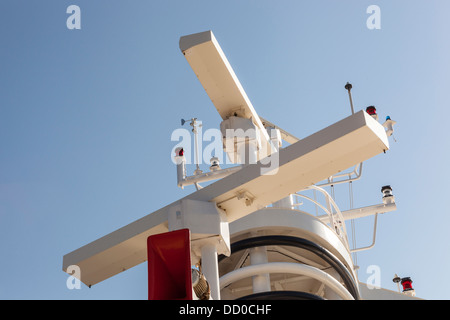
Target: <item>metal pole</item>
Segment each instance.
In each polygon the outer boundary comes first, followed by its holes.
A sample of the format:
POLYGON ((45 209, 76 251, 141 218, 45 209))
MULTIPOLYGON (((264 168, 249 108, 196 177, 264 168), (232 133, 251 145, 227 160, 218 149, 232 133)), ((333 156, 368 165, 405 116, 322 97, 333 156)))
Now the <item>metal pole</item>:
POLYGON ((206 244, 208 245, 203 246, 201 250, 202 259, 201 266, 202 273, 204 274, 207 281, 210 287, 211 291, 211 296, 213 300, 220 300, 220 290, 219 279, 218 264, 218 260, 217 249, 215 245, 211 244, 206 244))
MULTIPOLYGON (((260 274, 253 276, 252 280, 253 288, 253 293, 267 292, 271 291, 270 278, 269 273, 263 273, 265 274, 260 274)), ((250 249, 250 257, 251 265, 255 265, 268 263, 268 260, 266 247, 258 247, 250 249)))
POLYGON ((345 89, 348 90, 348 91, 350 102, 352 114, 354 114, 354 111, 352 97, 351 92, 352 86, 348 81, 346 85, 345 84, 345 89))
POLYGON ((196 171, 193 173, 197 175, 201 173, 202 172, 199 167, 199 163, 198 144, 198 139, 197 122, 197 118, 193 118, 191 122, 191 126, 194 128, 192 130, 194 134, 194 138, 195 156, 196 171))

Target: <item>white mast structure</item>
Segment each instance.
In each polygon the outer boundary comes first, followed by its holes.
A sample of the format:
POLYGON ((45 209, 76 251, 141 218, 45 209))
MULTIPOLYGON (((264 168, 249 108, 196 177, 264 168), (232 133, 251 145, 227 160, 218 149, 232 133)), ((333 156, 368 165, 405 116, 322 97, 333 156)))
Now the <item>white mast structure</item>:
MULTIPOLYGON (((365 111, 354 112, 348 117, 300 140, 257 114, 212 32, 207 31, 182 37, 179 47, 223 120, 220 126, 223 134, 224 150, 236 166, 222 170, 214 159, 210 172, 203 172, 197 167, 192 177, 187 175, 185 156, 180 149, 176 150, 177 182, 179 187, 196 184, 197 191, 68 254, 63 257, 63 270, 67 272, 73 264, 81 268, 80 279, 85 285, 91 286, 148 260, 149 270, 149 299, 359 299, 363 298, 402 299, 412 296, 381 289, 371 291, 359 283, 351 253, 372 248, 375 243, 377 215, 395 210, 396 206, 390 187, 383 187, 382 204, 341 211, 333 199, 324 189, 325 185, 349 182, 360 178, 363 161, 387 151, 389 147, 388 137, 393 131, 393 120, 382 125, 365 111), (375 215, 373 243, 366 247, 350 249, 344 221, 375 215), (313 202, 324 214, 312 214, 298 209, 297 197, 313 202), (170 279, 179 278, 163 288, 156 275, 158 273, 170 273, 170 279), (301 192, 311 191, 324 195, 325 204, 301 192), (178 265, 179 253, 188 252, 183 264, 178 265), (200 189, 200 182, 218 180, 200 189), (289 142, 289 146, 282 148, 282 140, 289 142), (353 172, 342 173, 354 166, 353 172), (268 168, 276 159, 276 167, 268 168), (182 240, 173 240, 179 233, 182 240)), ((195 130, 196 117, 191 123, 195 130)))

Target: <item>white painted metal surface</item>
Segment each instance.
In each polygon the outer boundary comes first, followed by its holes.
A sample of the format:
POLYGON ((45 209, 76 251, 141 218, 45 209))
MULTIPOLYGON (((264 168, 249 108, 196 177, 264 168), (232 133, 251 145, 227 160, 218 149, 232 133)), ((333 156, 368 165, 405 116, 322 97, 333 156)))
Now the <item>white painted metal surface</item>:
MULTIPOLYGON (((253 293, 267 292, 271 290, 269 274, 265 273, 261 273, 253 276, 252 280, 253 284, 253 293)), ((264 264, 268 263, 267 255, 267 251, 266 247, 257 247, 249 250, 250 256, 251 265, 257 265, 264 264)))
MULTIPOLYGON (((313 188, 326 193, 317 183, 327 180, 324 185, 349 182, 361 178, 362 162, 389 149, 388 137, 392 135, 394 122, 389 120, 383 125, 363 111, 354 113, 352 106, 352 115, 301 140, 270 122, 258 116, 212 32, 208 31, 180 38, 180 48, 223 120, 221 124, 224 148, 234 163, 248 164, 222 170, 217 164, 211 166, 211 172, 203 173, 198 166, 193 177, 187 177, 183 153, 177 150, 177 184, 181 187, 195 183, 197 191, 175 202, 64 256, 63 271, 76 264, 81 270, 81 281, 90 286, 147 260, 147 236, 188 227, 191 233, 191 258, 193 264, 201 261, 201 269, 209 283, 212 299, 217 300, 224 294, 225 298, 236 298, 245 293, 262 293, 274 290, 291 290, 320 295, 325 298, 352 299, 360 294, 349 281, 347 271, 352 279, 358 280, 350 253, 370 248, 375 244, 376 220, 372 245, 350 251, 344 221, 397 209, 393 195, 383 197, 383 204, 341 212, 332 198, 327 198, 327 207, 321 206, 328 215, 317 216, 295 209, 299 204, 294 201, 297 191, 313 188), (230 256, 230 242, 261 235, 284 235, 301 238, 327 250, 337 264, 300 247, 283 247, 283 244, 252 247, 236 256, 230 256), (222 179, 203 188, 199 188, 198 182, 222 179), (280 150, 282 139, 291 145, 280 150), (224 260, 219 264, 218 255, 229 256, 224 260), (353 173, 342 172, 355 165, 353 173), (236 133, 236 128, 244 131, 242 136, 236 133), (226 129, 235 130, 229 136, 226 129), (266 158, 265 151, 272 155, 266 158), (222 275, 219 281, 219 269, 222 275)), ((395 297, 388 291, 369 291, 360 283, 364 298, 395 297)))
POLYGON ((363 111, 361 111, 293 144, 279 151, 278 156, 279 165, 275 167, 272 174, 261 175, 261 171, 268 170, 259 162, 255 165, 246 167, 237 174, 231 175, 217 182, 216 186, 221 187, 220 195, 215 196, 211 199, 228 214, 229 223, 249 213, 260 209, 291 194, 293 190, 301 190, 339 172, 368 159, 388 149, 389 145, 383 127, 363 111), (247 200, 246 206, 242 205, 243 200, 247 200))
POLYGON ((213 202, 190 200, 191 199, 182 199, 179 204, 171 206, 168 213, 168 227, 169 231, 184 229, 189 229, 191 234, 191 263, 194 265, 200 260, 202 247, 206 245, 214 245, 218 254, 230 255, 229 225, 225 214, 222 210, 218 209, 213 202))
POLYGON ((325 248, 333 254, 353 273, 353 264, 350 253, 346 245, 340 237, 328 226, 312 215, 308 213, 297 210, 278 208, 266 208, 248 215, 230 224, 231 241, 233 242, 248 238, 256 233, 259 235, 287 235, 304 238, 317 244, 325 248))
POLYGON ((266 150, 270 150, 269 142, 270 138, 252 104, 219 44, 211 31, 207 31, 199 33, 185 36, 180 38, 179 46, 185 57, 195 73, 223 120, 227 120, 230 116, 235 116, 247 119, 251 119, 260 131, 262 143, 265 143, 266 150))
MULTIPOLYGON (((259 263, 253 263, 251 250, 237 252, 232 257, 222 260, 220 266, 222 296, 228 299, 236 299, 253 293, 260 292, 292 290, 320 295, 328 299, 354 299, 342 285, 333 286, 327 281, 331 278, 335 278, 330 281, 334 283, 342 281, 339 275, 318 256, 295 247, 281 247, 277 245, 266 245, 267 256, 265 261, 261 259, 259 263), (270 290, 259 291, 263 283, 263 279, 270 284, 270 290), (313 275, 307 271, 311 270, 324 270, 327 274, 319 272, 313 275), (285 269, 283 265, 278 265, 278 263, 289 263, 289 268, 285 269), (255 277, 260 277, 261 282, 255 282, 255 277), (264 263, 268 264, 260 268, 256 267, 264 263), (306 272, 302 265, 308 265, 306 272)), ((230 224, 231 243, 262 236, 286 236, 305 239, 322 247, 330 252, 342 263, 355 280, 357 279, 350 253, 342 238, 331 228, 311 214, 297 210, 278 208, 271 207, 255 212, 230 224)))
MULTIPOLYGON (((326 128, 278 152, 279 162, 276 175, 260 175, 264 166, 260 162, 244 167, 239 171, 187 196, 183 199, 215 202, 226 214, 229 223, 264 207, 284 197, 376 155, 388 149, 387 138, 383 127, 363 111, 361 111, 326 128)), ((88 285, 93 285, 140 263, 146 261, 146 238, 151 235, 168 231, 167 221, 170 207, 180 204, 179 200, 87 245, 64 256, 63 261, 63 270, 72 265, 78 265, 81 269, 81 281, 88 285)))
POLYGON ((360 282, 359 285, 361 296, 363 300, 423 300, 423 299, 416 297, 411 296, 406 294, 397 292, 379 287, 375 287, 375 286, 360 282))
POLYGON ((301 139, 299 139, 292 134, 288 132, 269 121, 261 117, 260 118, 265 128, 269 128, 271 127, 279 130, 281 135, 282 140, 283 140, 291 144, 298 142, 301 139))
POLYGON ((273 262, 264 264, 254 265, 238 269, 229 273, 228 273, 220 278, 220 285, 222 289, 233 282, 244 278, 266 273, 277 273, 296 274, 305 275, 309 277, 320 281, 330 288, 344 300, 354 300, 353 296, 345 288, 340 282, 330 275, 318 269, 304 264, 280 262, 273 262))
POLYGON ((211 290, 211 296, 213 300, 220 300, 220 287, 218 269, 218 255, 217 250, 215 245, 206 245, 202 247, 202 272, 208 280, 211 290))
MULTIPOLYGON (((390 203, 388 204, 381 204, 370 206, 342 211, 342 216, 344 220, 348 220, 360 218, 377 214, 380 214, 394 211, 398 208, 395 203, 390 203)), ((325 223, 329 223, 329 219, 330 220, 328 215, 322 215, 317 217, 325 223)))

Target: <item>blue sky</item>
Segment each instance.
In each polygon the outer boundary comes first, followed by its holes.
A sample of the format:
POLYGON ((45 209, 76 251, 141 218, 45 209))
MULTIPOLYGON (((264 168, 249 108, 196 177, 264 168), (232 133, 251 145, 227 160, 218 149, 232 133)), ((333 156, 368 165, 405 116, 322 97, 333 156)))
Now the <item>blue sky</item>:
MULTIPOLYGON (((350 110, 345 83, 351 81, 356 111, 375 104, 381 119, 388 115, 398 122, 389 152, 366 161, 362 180, 354 183, 354 207, 381 203, 380 187, 389 184, 394 188, 398 211, 380 216, 375 249, 357 254, 360 281, 367 281, 367 266, 380 266, 383 288, 397 290, 392 281, 394 274, 411 277, 418 296, 428 299, 449 299, 450 294, 435 281, 450 269, 449 209, 447 205, 450 156, 446 113, 449 105, 450 52, 448 15, 450 4, 446 0, 420 1, 268 1, 104 1, 66 0, 24 1, 2 0, 0 6, 0 299, 147 299, 146 263, 92 287, 69 291, 66 286, 67 275, 61 270, 63 255, 148 214, 194 191, 192 187, 181 191, 176 185, 176 171, 169 154, 175 143, 170 140, 171 133, 180 126, 180 119, 198 117, 206 128, 219 128, 220 118, 178 47, 179 38, 184 35, 209 30, 213 31, 258 113, 301 139, 349 115, 350 110), (73 3, 81 8, 81 30, 68 30, 66 8, 73 3), (369 30, 366 26, 368 5, 378 5, 381 10, 381 30, 369 30)), ((371 244, 371 217, 356 221, 358 247, 371 244)), ((335 193, 342 210, 348 209, 348 193, 345 187, 335 193)))

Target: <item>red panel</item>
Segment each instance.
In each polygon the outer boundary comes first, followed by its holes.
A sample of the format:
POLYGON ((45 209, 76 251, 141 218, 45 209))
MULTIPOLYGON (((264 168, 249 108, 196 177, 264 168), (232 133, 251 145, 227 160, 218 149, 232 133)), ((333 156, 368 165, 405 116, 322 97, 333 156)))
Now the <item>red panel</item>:
POLYGON ((147 241, 148 263, 148 300, 192 300, 192 285, 191 272, 190 249, 190 233, 188 229, 180 230, 169 232, 148 237, 147 241))

